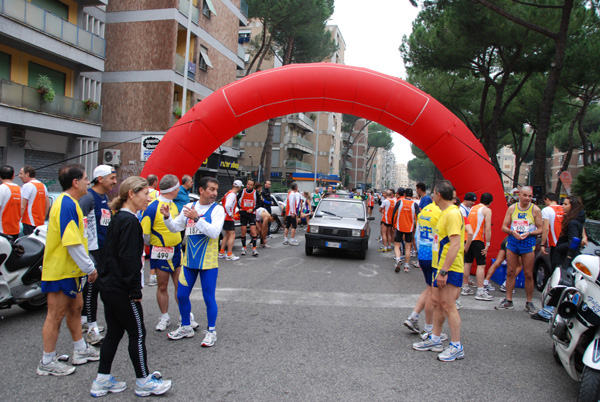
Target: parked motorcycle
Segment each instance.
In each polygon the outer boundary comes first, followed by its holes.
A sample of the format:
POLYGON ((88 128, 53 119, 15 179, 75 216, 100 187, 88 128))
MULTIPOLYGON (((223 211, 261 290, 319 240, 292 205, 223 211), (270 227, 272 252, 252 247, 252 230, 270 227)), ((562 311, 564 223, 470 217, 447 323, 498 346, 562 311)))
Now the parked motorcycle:
POLYGON ((579 392, 578 401, 599 401, 600 395, 600 257, 596 255, 590 255, 582 254, 572 258, 579 246, 579 239, 574 239, 566 259, 562 267, 556 268, 545 288, 543 294, 544 304, 555 307, 550 323, 549 333, 553 341, 553 351, 555 359, 562 364, 569 375, 575 380, 581 382, 579 392))
POLYGON ((35 229, 31 235, 13 241, 10 237, 0 234, 0 309, 6 309, 15 304, 24 309, 30 311, 38 310, 46 306, 47 302, 46 294, 41 291, 41 272, 46 239, 47 226, 42 226, 35 229))

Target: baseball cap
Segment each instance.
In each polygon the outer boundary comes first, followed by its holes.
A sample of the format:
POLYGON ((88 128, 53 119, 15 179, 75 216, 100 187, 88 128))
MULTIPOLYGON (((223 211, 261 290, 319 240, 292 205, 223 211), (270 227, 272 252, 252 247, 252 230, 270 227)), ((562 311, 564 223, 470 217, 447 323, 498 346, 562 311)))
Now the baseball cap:
POLYGON ((242 181, 238 180, 236 180, 233 182, 233 186, 236 187, 243 187, 243 185, 242 181))
POLYGON ((472 192, 469 192, 465 194, 464 200, 467 201, 476 201, 477 199, 477 198, 476 194, 472 192))
POLYGON ((112 166, 106 165, 98 165, 94 170, 92 176, 92 181, 99 177, 104 177, 116 172, 116 171, 112 166))

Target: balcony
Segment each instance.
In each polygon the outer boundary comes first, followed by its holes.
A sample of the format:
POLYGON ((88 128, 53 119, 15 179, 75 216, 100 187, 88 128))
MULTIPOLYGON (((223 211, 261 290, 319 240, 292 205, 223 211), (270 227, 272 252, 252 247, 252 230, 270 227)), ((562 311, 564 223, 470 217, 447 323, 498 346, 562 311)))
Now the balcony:
POLYGON ((293 124, 306 131, 314 132, 314 121, 307 116, 303 113, 288 115, 287 119, 290 124, 293 124))
POLYGON ((347 161, 346 162, 345 166, 347 170, 348 169, 352 169, 353 168, 353 164, 351 162, 347 161))
POLYGON ((310 172, 312 172, 312 165, 307 163, 302 162, 293 160, 287 160, 285 163, 285 167, 291 169, 302 170, 310 172))
MULTIPOLYGON (((190 1, 184 0, 179 0, 178 9, 186 18, 188 18, 189 2, 190 1)), ((199 20, 200 10, 192 4, 192 20, 197 26, 199 22, 199 20)))
POLYGON ((0 14, 29 26, 48 35, 59 39, 94 55, 104 58, 105 52, 106 40, 87 31, 63 19, 56 16, 42 8, 38 7, 27 1, 21 0, 0 0, 0 14))
POLYGON ((297 136, 292 136, 290 141, 288 142, 287 147, 289 149, 295 149, 305 153, 312 153, 314 148, 313 144, 309 141, 301 137, 297 136))
POLYGON ((248 17, 248 6, 246 2, 247 1, 241 0, 240 5, 240 10, 242 14, 246 17, 248 17))
POLYGON ((45 113, 46 114, 74 119, 98 125, 101 123, 102 110, 100 105, 97 109, 90 108, 87 112, 84 106, 84 102, 81 100, 59 95, 55 95, 54 101, 50 103, 42 101, 42 97, 36 88, 31 87, 8 81, 2 80, 0 88, 0 103, 6 105, 26 110, 45 113))
MULTIPOLYGON (((185 61, 184 57, 178 54, 175 54, 175 71, 182 75, 184 75, 185 63, 185 61)), ((194 81, 195 79, 196 68, 196 64, 189 61, 188 60, 187 67, 187 78, 194 81)))
MULTIPOLYGON (((352 149, 350 149, 352 148, 348 149, 348 154, 347 152, 348 157, 354 157, 354 153, 352 149)), ((342 155, 345 151, 346 153, 346 147, 343 147, 342 150, 342 155)))
POLYGON ((350 138, 350 134, 346 133, 342 133, 342 141, 347 142, 348 142, 350 138))
POLYGON ((239 58, 245 62, 246 56, 246 49, 240 44, 238 44, 238 48, 237 52, 238 58, 239 58))

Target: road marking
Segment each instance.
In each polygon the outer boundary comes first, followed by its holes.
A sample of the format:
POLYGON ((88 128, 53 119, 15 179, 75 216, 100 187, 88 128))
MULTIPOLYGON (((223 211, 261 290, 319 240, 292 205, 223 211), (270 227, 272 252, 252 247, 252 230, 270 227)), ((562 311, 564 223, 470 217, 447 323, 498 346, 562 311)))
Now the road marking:
POLYGON ((358 274, 359 276, 368 277, 373 277, 377 275, 378 273, 376 269, 377 268, 379 268, 379 266, 374 264, 362 264, 358 267, 362 270, 367 271, 365 272, 359 271, 358 274))
MULTIPOLYGON (((216 295, 218 302, 233 302, 251 304, 287 305, 296 306, 339 307, 386 308, 401 308, 412 309, 417 301, 420 294, 396 294, 362 293, 326 292, 316 292, 272 290, 237 288, 217 288, 216 295)), ((464 306, 461 310, 493 310, 500 298, 492 302, 480 302, 473 299, 463 297, 462 301, 464 306)), ((195 292, 190 295, 191 300, 199 301, 203 300, 201 292, 195 292)), ((514 298, 515 303, 518 307, 525 304, 525 298, 514 298)), ((503 314, 501 311, 496 314, 503 314)))
POLYGON ((298 267, 304 263, 303 259, 299 257, 290 257, 292 258, 287 258, 279 260, 275 262, 274 267, 280 269, 285 269, 298 267))

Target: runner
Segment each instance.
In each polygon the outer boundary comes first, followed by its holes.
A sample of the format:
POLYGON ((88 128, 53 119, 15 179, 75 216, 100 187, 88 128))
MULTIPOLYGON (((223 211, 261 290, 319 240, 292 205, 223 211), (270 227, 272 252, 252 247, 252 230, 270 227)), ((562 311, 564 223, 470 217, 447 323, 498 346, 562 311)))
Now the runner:
POLYGON ((422 209, 426 206, 432 202, 433 202, 431 198, 426 192, 426 185, 421 182, 416 184, 416 190, 417 194, 420 199, 419 204, 419 208, 422 209))
POLYGON ((396 231, 394 239, 395 265, 395 272, 398 273, 400 271, 402 262, 400 248, 404 241, 404 272, 410 272, 409 264, 416 218, 420 211, 416 201, 412 199, 413 192, 411 188, 404 191, 404 197, 399 200, 396 204, 393 211, 393 226, 396 231))
MULTIPOLYGON (((103 251, 106 234, 112 217, 112 213, 109 204, 109 200, 106 193, 111 191, 117 183, 116 171, 113 167, 106 165, 100 165, 94 169, 92 176, 93 187, 88 190, 87 194, 79 199, 79 205, 84 216, 87 220, 87 232, 89 255, 100 273, 103 262, 103 251)), ((82 329, 86 331, 85 340, 94 346, 102 341, 100 333, 104 328, 98 326, 97 317, 98 294, 100 289, 99 281, 92 283, 88 281, 84 286, 82 291, 84 306, 82 310, 81 321, 82 329)))
POLYGON ((536 243, 536 235, 542 233, 542 218, 540 209, 532 203, 533 192, 531 187, 526 186, 521 188, 519 195, 519 202, 510 206, 507 211, 502 227, 502 231, 510 235, 507 244, 507 273, 506 284, 507 296, 494 308, 498 310, 505 309, 513 309, 512 295, 515 285, 516 270, 519 256, 521 256, 523 264, 523 269, 525 276, 525 288, 527 300, 525 306, 525 310, 531 314, 536 312, 535 308, 532 302, 534 282, 533 284, 533 276, 534 251, 536 243))
POLYGON ((243 183, 239 180, 235 180, 233 183, 232 189, 228 191, 222 199, 221 203, 225 211, 225 218, 223 227, 225 234, 221 242, 221 248, 219 252, 218 258, 225 258, 229 261, 234 261, 239 260, 240 256, 236 256, 232 253, 235 237, 235 223, 234 219, 237 208, 237 194, 243 188, 243 183), (227 248, 227 255, 225 255, 225 248, 227 248))
POLYGON ((394 192, 388 189, 385 193, 385 198, 380 207, 379 212, 381 213, 382 217, 380 228, 381 235, 382 239, 382 245, 378 251, 383 252, 388 252, 392 250, 391 245, 393 241, 392 227, 393 219, 393 212, 395 205, 396 201, 394 197, 394 192))
POLYGON ((298 246, 299 244, 295 238, 296 232, 301 201, 301 197, 297 190, 298 186, 296 182, 292 182, 290 191, 287 198, 286 203, 286 215, 284 235, 284 239, 283 244, 286 245, 298 246), (291 227, 291 237, 288 242, 288 232, 290 232, 291 227))
POLYGON ((472 192, 467 192, 469 193, 466 193, 463 201, 460 205, 460 211, 463 216, 463 217, 468 218, 471 209, 474 203, 475 201, 476 203, 477 198, 476 194, 472 192))
POLYGON ((117 381, 110 373, 116 350, 126 330, 129 341, 129 355, 137 377, 135 392, 136 396, 161 395, 171 388, 171 380, 162 380, 159 372, 151 373, 147 366, 147 357, 145 341, 146 335, 142 305, 143 252, 144 244, 142 229, 135 212, 145 210, 149 201, 147 180, 136 176, 125 179, 119 189, 119 194, 111 206, 117 213, 111 220, 105 239, 105 262, 99 278, 102 288, 101 298, 103 302, 108 331, 101 348, 101 356, 97 376, 92 385, 90 394, 95 397, 124 391, 127 387, 126 383, 117 381))
POLYGON ((261 207, 256 210, 255 214, 257 227, 260 237, 261 241, 260 248, 271 248, 267 243, 267 239, 269 228, 270 222, 274 222, 274 219, 270 213, 263 207, 261 207))
POLYGON ((81 293, 86 274, 89 281, 94 282, 98 276, 92 260, 88 257, 85 221, 77 200, 86 194, 89 181, 83 166, 78 164, 62 166, 57 177, 64 191, 54 202, 50 212, 43 263, 41 289, 47 294, 48 301, 47 314, 43 328, 43 355, 36 371, 38 375, 46 375, 63 376, 71 374, 75 371, 75 367, 69 366, 57 359, 56 346, 61 325, 64 317, 73 341, 74 349, 71 363, 77 365, 100 360, 99 352, 92 346, 88 346, 82 336, 80 317, 83 303, 81 293))
POLYGON ((32 166, 26 165, 21 168, 18 176, 24 184, 21 190, 22 197, 21 212, 23 228, 23 234, 26 236, 32 233, 36 227, 44 225, 45 219, 48 213, 50 207, 50 203, 47 189, 45 185, 39 181, 35 179, 36 172, 32 166))
MULTIPOLYGON (((155 174, 151 174, 147 176, 147 180, 149 184, 149 195, 151 202, 157 198, 160 193, 157 189, 158 183, 158 178, 155 174)), ((149 281, 148 286, 155 286, 158 284, 156 272, 156 269, 151 267, 149 281)), ((148 256, 145 257, 148 258, 148 256)))
POLYGON ((441 361, 448 362, 464 358, 464 349, 460 341, 461 318, 454 302, 462 281, 462 272, 464 268, 464 221, 459 210, 453 203, 453 186, 449 181, 443 180, 436 185, 434 192, 434 201, 442 211, 436 226, 432 248, 433 263, 432 276, 432 298, 434 306, 434 326, 432 335, 422 342, 413 344, 413 349, 420 351, 429 351, 440 352, 437 357, 441 361), (451 341, 449 347, 443 348, 441 337, 441 330, 447 316, 450 329, 451 341))
POLYGON ((368 192, 367 196, 367 200, 368 216, 370 217, 372 216, 375 203, 374 191, 372 189, 368 192))
POLYGON ((19 235, 20 231, 21 211, 22 204, 21 195, 21 188, 16 184, 12 182, 14 178, 14 170, 12 166, 4 165, 0 170, 0 177, 2 180, 2 184, 0 184, 0 233, 7 235, 12 236, 16 239, 19 235))
POLYGON ((173 200, 179 191, 179 183, 176 176, 168 174, 161 179, 159 185, 160 193, 155 200, 150 203, 145 211, 141 222, 144 234, 145 243, 150 245, 150 266, 157 270, 157 300, 161 314, 159 321, 156 327, 156 331, 165 331, 170 324, 170 317, 168 312, 169 300, 168 287, 169 277, 173 283, 175 295, 177 292, 178 279, 181 271, 181 234, 169 231, 165 224, 163 216, 160 211, 163 205, 167 205, 172 216, 177 216, 179 213, 173 200))
POLYGON ((246 184, 246 188, 237 194, 237 200, 240 211, 240 216, 241 238, 242 248, 241 255, 246 255, 246 242, 247 226, 250 225, 250 232, 252 240, 252 256, 257 257, 258 255, 257 248, 257 232, 255 218, 255 211, 258 206, 260 198, 259 192, 254 187, 254 180, 248 179, 246 184))
POLYGON ((311 215, 312 217, 312 210, 310 200, 310 196, 309 194, 306 190, 303 194, 304 198, 305 199, 301 201, 301 207, 299 216, 303 225, 307 225, 308 227, 310 220, 311 215))
POLYGON ((173 232, 179 232, 185 228, 187 237, 187 244, 183 264, 183 269, 179 281, 177 296, 181 318, 181 324, 177 330, 168 333, 169 339, 176 340, 186 337, 193 337, 194 333, 191 321, 191 307, 190 294, 199 275, 200 278, 203 298, 205 303, 208 323, 201 346, 206 347, 212 347, 218 338, 215 328, 218 310, 215 295, 218 272, 218 240, 224 224, 225 212, 222 206, 215 202, 217 196, 219 182, 213 177, 204 177, 200 180, 198 188, 200 197, 199 201, 187 204, 181 214, 175 218, 171 218, 168 207, 164 204, 160 209, 165 219, 166 226, 173 232))
POLYGON ((468 219, 470 227, 473 231, 473 238, 469 248, 465 256, 465 272, 470 272, 474 260, 476 265, 477 292, 475 296, 475 300, 482 301, 492 301, 493 297, 484 289, 484 284, 486 260, 487 253, 489 249, 491 240, 491 228, 492 212, 489 207, 493 199, 491 193, 483 193, 480 199, 480 203, 471 208, 468 219))

